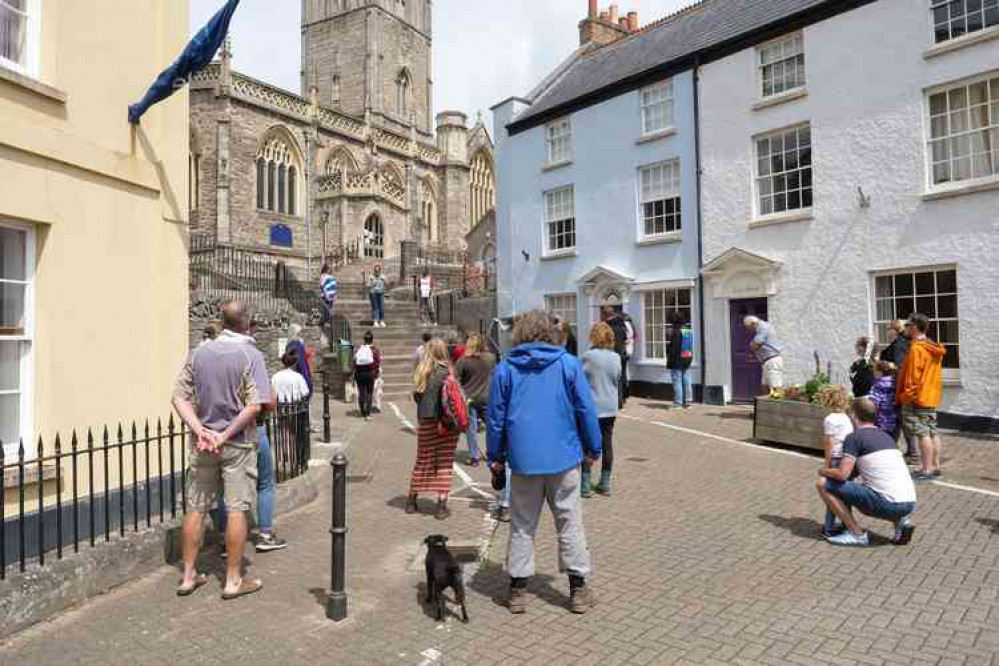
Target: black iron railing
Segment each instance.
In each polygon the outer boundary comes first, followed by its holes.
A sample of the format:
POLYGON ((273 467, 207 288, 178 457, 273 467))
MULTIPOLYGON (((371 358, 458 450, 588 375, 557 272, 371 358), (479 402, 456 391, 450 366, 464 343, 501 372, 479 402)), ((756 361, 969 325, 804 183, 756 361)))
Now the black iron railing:
MULTIPOLYGON (((0 580, 5 578, 10 567, 16 567, 23 573, 32 561, 43 567, 53 557, 60 561, 67 552, 79 553, 82 544, 94 545, 176 519, 187 510, 187 491, 184 481, 190 452, 187 445, 190 433, 186 426, 172 416, 165 420, 132 422, 131 426, 72 432, 68 439, 56 435, 50 447, 40 437, 35 451, 29 452, 22 440, 13 455, 5 454, 0 444, 0 580)), ((280 405, 261 420, 268 433, 274 455, 277 478, 280 484, 307 471, 311 444, 307 401, 280 405)))

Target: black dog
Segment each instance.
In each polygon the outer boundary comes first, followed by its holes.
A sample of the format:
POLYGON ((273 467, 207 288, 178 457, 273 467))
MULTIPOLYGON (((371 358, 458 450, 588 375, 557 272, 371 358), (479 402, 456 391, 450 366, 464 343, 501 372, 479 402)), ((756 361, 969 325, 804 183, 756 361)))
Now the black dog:
POLYGON ((450 587, 454 592, 457 603, 461 606, 463 623, 469 622, 465 601, 465 591, 460 567, 451 552, 447 549, 446 544, 448 537, 444 535, 436 534, 428 536, 425 540, 428 550, 425 562, 427 581, 426 603, 435 605, 435 617, 439 622, 444 620, 446 609, 446 601, 443 592, 450 587))

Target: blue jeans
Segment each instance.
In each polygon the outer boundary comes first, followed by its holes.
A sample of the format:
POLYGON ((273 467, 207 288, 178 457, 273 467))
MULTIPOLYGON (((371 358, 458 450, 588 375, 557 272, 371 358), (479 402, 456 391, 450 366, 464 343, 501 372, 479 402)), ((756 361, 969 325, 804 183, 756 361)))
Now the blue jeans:
POLYGON ((693 403, 693 395, 691 374, 689 369, 673 369, 671 371, 674 394, 674 404, 679 407, 693 403))
POLYGON ((848 481, 842 482, 826 479, 826 490, 838 498, 848 507, 855 508, 865 515, 896 523, 913 512, 916 506, 916 502, 892 502, 876 491, 862 484, 848 481))
POLYGON ((384 292, 371 292, 369 295, 372 313, 372 317, 375 322, 380 322, 384 320, 384 292))
POLYGON ((470 402, 468 403, 469 421, 469 428, 466 436, 469 453, 471 460, 480 460, 480 451, 478 445, 478 426, 480 421, 485 425, 487 417, 487 406, 470 402))
MULTIPOLYGON (((256 524, 259 531, 264 532, 272 532, 276 498, 276 475, 273 454, 265 426, 257 426, 258 439, 257 460, 257 491, 258 495, 256 524)), ((220 531, 226 532, 227 514, 223 498, 219 500, 219 516, 218 527, 220 531)))

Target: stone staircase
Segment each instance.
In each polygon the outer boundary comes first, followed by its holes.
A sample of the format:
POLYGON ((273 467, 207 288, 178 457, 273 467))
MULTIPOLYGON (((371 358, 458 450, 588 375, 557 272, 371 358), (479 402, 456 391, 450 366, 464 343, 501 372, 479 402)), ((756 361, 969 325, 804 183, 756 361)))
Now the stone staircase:
POLYGON ((385 313, 386 328, 373 328, 369 302, 364 297, 363 285, 359 282, 341 282, 336 307, 336 313, 347 318, 350 323, 354 345, 360 344, 366 331, 370 330, 374 334, 375 344, 382 353, 382 377, 384 381, 384 399, 398 401, 411 398, 412 390, 413 358, 414 351, 422 343, 421 336, 426 330, 438 337, 445 338, 457 329, 451 326, 423 326, 420 321, 418 307, 416 302, 386 298, 385 313))

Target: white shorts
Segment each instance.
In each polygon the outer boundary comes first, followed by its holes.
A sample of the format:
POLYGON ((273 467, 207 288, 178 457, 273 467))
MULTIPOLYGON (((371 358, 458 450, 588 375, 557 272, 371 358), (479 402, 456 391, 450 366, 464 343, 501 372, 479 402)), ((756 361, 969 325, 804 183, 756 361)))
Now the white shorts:
POLYGON ((784 387, 784 366, 782 357, 778 356, 767 360, 762 366, 764 384, 771 389, 784 387))

